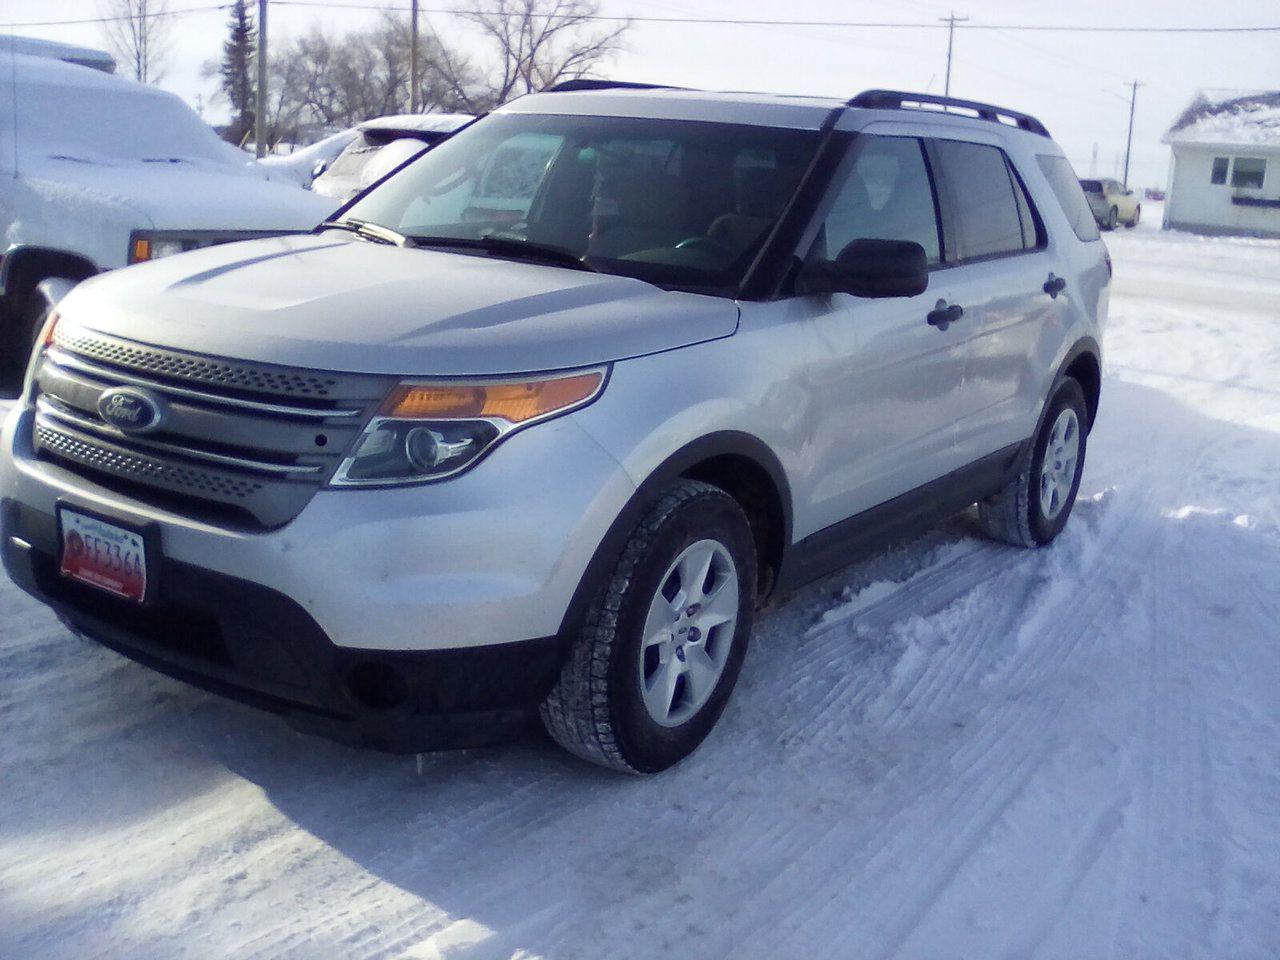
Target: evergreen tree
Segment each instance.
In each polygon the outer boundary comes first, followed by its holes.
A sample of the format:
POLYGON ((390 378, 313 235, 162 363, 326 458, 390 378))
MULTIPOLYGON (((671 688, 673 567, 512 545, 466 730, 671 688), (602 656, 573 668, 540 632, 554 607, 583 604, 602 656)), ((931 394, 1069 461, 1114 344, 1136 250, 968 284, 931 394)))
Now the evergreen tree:
POLYGON ((255 90, 252 75, 257 38, 256 27, 248 10, 246 0, 234 0, 228 25, 229 38, 224 42, 222 63, 220 68, 221 86, 231 108, 231 122, 226 138, 241 144, 253 130, 255 119, 255 90))

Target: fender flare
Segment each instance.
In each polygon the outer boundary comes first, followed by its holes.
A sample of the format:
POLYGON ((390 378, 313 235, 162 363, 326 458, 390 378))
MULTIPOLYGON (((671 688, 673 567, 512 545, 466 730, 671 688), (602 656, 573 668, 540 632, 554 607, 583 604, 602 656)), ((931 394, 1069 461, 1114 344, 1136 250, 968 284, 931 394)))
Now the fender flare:
POLYGON ((559 635, 563 643, 570 642, 585 618, 587 607, 620 556, 627 541, 648 508, 666 486, 698 464, 715 457, 730 455, 746 457, 759 465, 769 476, 777 491, 782 513, 782 549, 784 556, 791 544, 793 504, 790 486, 780 460, 767 444, 752 434, 734 430, 724 430, 705 435, 681 447, 665 459, 639 484, 605 534, 592 556, 574 592, 560 626, 559 635))

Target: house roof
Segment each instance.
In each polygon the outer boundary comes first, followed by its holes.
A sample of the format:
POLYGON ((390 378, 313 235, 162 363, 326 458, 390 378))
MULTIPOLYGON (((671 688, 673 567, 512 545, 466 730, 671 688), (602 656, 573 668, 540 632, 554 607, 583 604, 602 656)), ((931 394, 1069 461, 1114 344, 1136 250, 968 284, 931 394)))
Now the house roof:
POLYGON ((1280 90, 1267 91, 1201 90, 1192 100, 1164 135, 1162 141, 1170 145, 1243 146, 1266 146, 1280 149, 1280 90))

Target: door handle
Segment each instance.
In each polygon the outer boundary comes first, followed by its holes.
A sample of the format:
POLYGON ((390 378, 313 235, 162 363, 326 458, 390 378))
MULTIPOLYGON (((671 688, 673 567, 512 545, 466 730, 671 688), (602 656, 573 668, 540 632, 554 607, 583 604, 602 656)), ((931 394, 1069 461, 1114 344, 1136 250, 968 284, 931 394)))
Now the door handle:
POLYGON ((950 324, 955 322, 963 316, 963 308, 957 304, 948 305, 945 300, 939 299, 933 310, 928 313, 926 318, 928 323, 945 332, 950 324))
POLYGON ((1051 271, 1042 289, 1052 298, 1056 299, 1057 295, 1065 289, 1066 281, 1064 278, 1055 276, 1051 271))

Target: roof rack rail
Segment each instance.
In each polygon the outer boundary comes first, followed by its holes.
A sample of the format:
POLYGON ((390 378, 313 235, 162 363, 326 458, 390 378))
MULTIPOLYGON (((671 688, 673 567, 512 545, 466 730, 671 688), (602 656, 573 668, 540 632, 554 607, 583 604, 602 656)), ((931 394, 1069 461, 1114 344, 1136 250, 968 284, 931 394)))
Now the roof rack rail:
POLYGON ((669 85, 652 83, 582 78, 576 78, 554 84, 540 92, 564 92, 589 91, 615 89, 680 89, 669 85))
POLYGON ((1044 125, 1031 115, 986 103, 933 94, 877 89, 861 92, 846 103, 848 107, 875 109, 911 109, 911 104, 959 108, 976 113, 978 118, 988 121, 1013 125, 1023 130, 1046 137, 1050 136, 1044 125))

